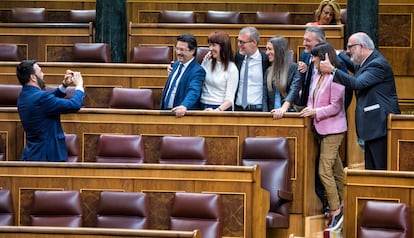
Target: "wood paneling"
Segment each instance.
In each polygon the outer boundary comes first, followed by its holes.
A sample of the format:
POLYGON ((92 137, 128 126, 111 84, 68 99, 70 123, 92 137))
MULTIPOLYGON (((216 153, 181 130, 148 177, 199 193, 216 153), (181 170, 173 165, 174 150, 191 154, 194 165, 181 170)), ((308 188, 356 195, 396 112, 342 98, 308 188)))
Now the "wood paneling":
POLYGON ((413 162, 414 154, 414 115, 390 115, 388 121, 388 162, 388 166, 389 170, 398 171, 414 171, 414 160, 413 162))
POLYGON ((245 166, 209 166, 142 164, 109 164, 87 163, 55 163, 33 162, 1 162, 0 167, 0 182, 2 188, 11 189, 17 225, 28 225, 32 195, 34 190, 76 190, 81 192, 84 214, 83 227, 93 227, 96 216, 97 203, 100 191, 121 191, 132 192, 136 191, 143 192, 149 195, 151 229, 169 229, 169 217, 172 200, 175 192, 214 193, 218 194, 222 197, 223 237, 266 238, 266 228, 265 215, 269 208, 269 193, 260 187, 260 168, 256 166, 251 167, 245 166))

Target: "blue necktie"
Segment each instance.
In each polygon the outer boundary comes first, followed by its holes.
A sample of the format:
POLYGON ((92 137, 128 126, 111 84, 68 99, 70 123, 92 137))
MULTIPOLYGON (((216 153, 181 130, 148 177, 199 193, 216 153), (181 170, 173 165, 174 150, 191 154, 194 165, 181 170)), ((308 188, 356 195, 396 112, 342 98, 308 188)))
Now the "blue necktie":
POLYGON ((281 107, 281 96, 278 90, 275 90, 275 99, 274 108, 277 109, 281 107))
POLYGON ((245 62, 246 60, 244 73, 243 86, 242 98, 242 102, 241 106, 245 109, 247 107, 248 103, 247 98, 248 98, 247 94, 248 82, 248 65, 251 58, 250 57, 246 57, 245 62))
POLYGON ((167 95, 164 102, 165 107, 168 108, 168 106, 172 92, 179 77, 183 68, 183 64, 180 63, 179 68, 178 66, 178 71, 173 80, 171 81, 170 86, 168 90, 167 95))

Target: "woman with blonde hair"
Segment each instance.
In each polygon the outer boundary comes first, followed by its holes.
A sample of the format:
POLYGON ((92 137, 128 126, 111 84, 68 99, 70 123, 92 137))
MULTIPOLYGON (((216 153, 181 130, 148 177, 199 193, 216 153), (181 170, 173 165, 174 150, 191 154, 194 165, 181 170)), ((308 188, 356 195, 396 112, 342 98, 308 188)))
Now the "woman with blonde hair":
POLYGON ((336 25, 341 24, 341 12, 340 14, 341 9, 340 5, 334 0, 322 0, 318 8, 315 12, 315 18, 316 22, 310 22, 305 25, 336 25))

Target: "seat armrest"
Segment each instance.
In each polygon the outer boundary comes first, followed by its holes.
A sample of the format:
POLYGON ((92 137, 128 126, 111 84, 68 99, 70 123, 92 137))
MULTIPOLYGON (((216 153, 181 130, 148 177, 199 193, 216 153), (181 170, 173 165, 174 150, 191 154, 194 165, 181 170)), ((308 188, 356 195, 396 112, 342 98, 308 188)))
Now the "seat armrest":
POLYGON ((279 198, 289 201, 292 201, 293 199, 293 193, 289 191, 284 190, 280 190, 279 188, 278 193, 279 198))

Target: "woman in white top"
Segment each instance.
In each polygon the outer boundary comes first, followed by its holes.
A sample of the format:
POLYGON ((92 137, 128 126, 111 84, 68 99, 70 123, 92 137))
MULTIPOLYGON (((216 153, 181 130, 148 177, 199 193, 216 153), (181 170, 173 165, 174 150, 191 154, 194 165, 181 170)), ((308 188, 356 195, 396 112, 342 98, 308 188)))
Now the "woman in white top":
POLYGON ((207 111, 221 111, 232 110, 235 94, 237 88, 239 75, 238 70, 234 62, 234 54, 231 46, 230 39, 227 33, 222 31, 217 31, 210 34, 208 38, 209 49, 210 51, 205 56, 201 65, 205 69, 206 73, 205 81, 202 89, 201 98, 201 108, 207 111))

